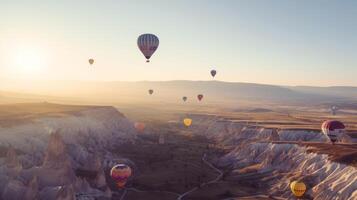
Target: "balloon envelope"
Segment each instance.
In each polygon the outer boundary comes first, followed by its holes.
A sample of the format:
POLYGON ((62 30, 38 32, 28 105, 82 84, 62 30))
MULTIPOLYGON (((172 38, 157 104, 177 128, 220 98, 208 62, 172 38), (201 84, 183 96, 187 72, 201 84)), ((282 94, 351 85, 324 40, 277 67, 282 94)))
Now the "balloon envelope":
POLYGON ((211 72, 210 72, 213 78, 214 76, 215 78, 216 72, 217 74, 216 70, 211 70, 211 72))
POLYGON ((88 60, 88 61, 91 66, 94 62, 94 58, 93 60, 92 58, 88 60))
POLYGON ((124 164, 118 164, 114 166, 113 166, 110 172, 110 175, 112 179, 116 182, 118 187, 123 187, 126 183, 129 177, 131 176, 132 172, 131 168, 128 165, 124 164))
POLYGON ((187 99, 187 97, 185 96, 181 98, 184 100, 182 101, 186 101, 187 99))
POLYGON ((332 105, 331 110, 332 115, 336 115, 337 110, 338 112, 338 107, 337 106, 333 106, 332 105))
POLYGON ((187 127, 191 126, 192 122, 192 119, 188 118, 185 118, 183 121, 184 125, 187 127))
POLYGON ((139 132, 143 132, 145 128, 145 124, 140 122, 136 122, 134 125, 135 129, 139 132))
POLYGON ((149 94, 152 95, 154 91, 155 90, 150 89, 149 91, 148 89, 149 94))
POLYGON ((306 190, 306 186, 303 182, 293 181, 292 183, 291 181, 290 188, 292 192, 296 197, 300 197, 303 196, 306 190))
POLYGON ((197 95, 198 100, 201 101, 203 99, 203 95, 202 94, 198 94, 200 95, 197 95))
POLYGON ((321 128, 322 132, 327 136, 328 136, 332 143, 336 142, 339 138, 340 137, 344 134, 345 129, 345 125, 342 122, 334 120, 328 120, 324 122, 323 121, 321 128))
POLYGON ((153 34, 143 34, 139 36, 137 40, 137 44, 140 50, 143 54, 147 60, 148 63, 149 61, 149 60, 158 47, 159 45, 159 41, 158 37, 153 34))

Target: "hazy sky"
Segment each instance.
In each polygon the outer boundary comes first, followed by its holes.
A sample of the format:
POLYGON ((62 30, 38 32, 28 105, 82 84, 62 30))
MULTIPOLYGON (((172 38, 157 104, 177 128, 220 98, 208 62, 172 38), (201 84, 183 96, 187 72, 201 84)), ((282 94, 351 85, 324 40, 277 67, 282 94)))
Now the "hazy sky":
POLYGON ((334 1, 330 0, 287 0, 275 1, 261 0, 257 1, 251 0, 242 1, 236 0, 161 0, 139 1, 129 0, 125 1, 117 0, 64 0, 58 1, 44 0, 40 1, 0 0, 0 78, 74 80, 127 80, 131 81, 142 80, 211 80, 209 73, 210 68, 218 69, 217 79, 225 81, 262 83, 289 85, 348 85, 357 86, 357 1, 351 0, 334 1), (145 63, 145 58, 137 48, 136 39, 141 33, 154 33, 160 38, 160 45, 149 64, 145 63), (97 61, 91 68, 87 61, 91 56, 97 61))

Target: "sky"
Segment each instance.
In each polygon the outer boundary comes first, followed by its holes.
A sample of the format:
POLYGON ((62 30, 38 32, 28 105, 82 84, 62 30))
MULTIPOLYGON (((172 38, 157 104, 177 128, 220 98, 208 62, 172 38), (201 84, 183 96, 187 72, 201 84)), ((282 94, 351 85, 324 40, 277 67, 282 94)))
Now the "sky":
POLYGON ((326 86, 344 85, 357 86, 357 1, 349 0, 313 0, 263 0, 197 0, 193 1, 141 0, 63 0, 59 1, 47 0, 0 0, 0 79, 50 80, 132 81, 149 80, 213 80, 208 71, 217 69, 216 81, 245 82, 284 85, 303 85, 326 86), (136 42, 138 36, 143 33, 153 33, 160 38, 160 46, 153 56, 150 63, 146 63, 144 57, 138 49, 136 42), (94 58, 96 63, 89 67, 88 58, 94 58))

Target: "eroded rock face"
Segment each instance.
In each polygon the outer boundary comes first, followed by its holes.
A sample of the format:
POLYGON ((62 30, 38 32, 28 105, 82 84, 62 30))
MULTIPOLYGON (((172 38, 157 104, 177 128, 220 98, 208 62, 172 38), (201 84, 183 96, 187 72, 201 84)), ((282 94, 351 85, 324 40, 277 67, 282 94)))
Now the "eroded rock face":
POLYGON ((281 141, 315 141, 328 142, 329 140, 325 135, 318 131, 299 130, 283 130, 279 131, 279 136, 281 141))
MULTIPOLYGON (((5 199, 32 199, 49 200, 53 199, 66 200, 74 200, 78 194, 84 194, 89 193, 98 197, 103 197, 110 198, 111 192, 106 183, 104 171, 102 164, 106 150, 116 145, 133 140, 136 133, 132 123, 114 108, 105 107, 79 111, 64 117, 48 117, 36 119, 31 124, 23 124, 19 126, 6 128, 0 127, 0 143, 16 146, 17 150, 10 148, 5 159, 0 167, 0 195, 5 199), (75 169, 80 169, 95 172, 96 176, 89 180, 81 179, 75 176, 75 169), (16 152, 18 150, 23 152, 19 157, 16 152), (21 164, 25 162, 26 168, 21 164)), ((109 159, 114 159, 111 155, 109 159)), ((88 199, 90 197, 83 195, 88 199)))
POLYGON ((51 133, 47 149, 44 160, 43 165, 44 168, 48 168, 59 169, 64 167, 71 164, 70 163, 66 150, 65 152, 66 148, 61 135, 60 134, 58 130, 57 132, 55 132, 51 133))
POLYGON ((281 140, 279 135, 278 130, 274 129, 264 128, 254 125, 250 125, 244 124, 237 122, 233 122, 225 120, 220 119, 215 121, 207 123, 208 128, 204 132, 207 137, 216 141, 221 144, 229 146, 234 146, 243 142, 252 141, 261 141, 268 142, 281 140))
MULTIPOLYGON (((259 187, 267 188, 267 193, 289 199, 293 198, 289 185, 290 181, 295 180, 300 180, 304 181, 308 188, 306 194, 314 199, 323 200, 331 199, 332 200, 352 200, 357 199, 357 168, 343 164, 330 161, 327 155, 313 153, 309 153, 308 147, 294 144, 274 144, 273 141, 296 142, 307 142, 311 141, 329 144, 329 139, 319 131, 301 130, 281 130, 265 128, 261 128, 255 125, 251 125, 243 123, 238 123, 214 117, 203 117, 202 121, 206 124, 200 124, 198 131, 194 130, 198 134, 204 133, 207 137, 234 149, 231 152, 217 160, 215 164, 220 167, 232 169, 230 174, 224 177, 228 181, 237 181, 242 182, 259 187)), ((354 142, 347 137, 343 137, 342 142, 352 143, 354 142)))
MULTIPOLYGON (((66 145, 75 145, 86 146, 86 148, 90 148, 94 151, 98 148, 106 148, 110 147, 114 144, 118 144, 133 140, 136 136, 136 131, 131 121, 130 121, 114 108, 110 107, 101 107, 99 108, 91 108, 73 113, 67 113, 63 116, 52 117, 46 116, 34 119, 31 123, 22 124, 17 126, 7 127, 0 127, 0 144, 6 145, 10 144, 23 152, 35 154, 38 153, 45 152, 47 148, 49 139, 49 133, 59 130, 63 140, 66 145)), ((72 152, 72 149, 67 149, 69 154, 76 153, 78 152, 72 152)))
POLYGON ((5 160, 5 164, 2 168, 2 170, 4 174, 5 175, 14 178, 12 177, 17 177, 22 169, 22 166, 18 158, 16 151, 13 147, 10 147, 7 152, 5 160))
POLYGON ((68 185, 70 186, 66 186, 48 187, 44 188, 39 194, 39 199, 42 200, 52 199, 55 200, 76 200, 76 195, 72 185, 68 185))
POLYGON ((25 195, 27 189, 26 185, 21 182, 22 181, 16 180, 10 180, 5 187, 5 188, 2 194, 2 199, 14 200, 23 199, 25 195))
MULTIPOLYGON (((235 149, 220 159, 216 164, 222 167, 228 166, 233 168, 232 172, 226 178, 227 180, 245 182, 254 184, 262 182, 269 186, 269 193, 287 198, 293 198, 289 186, 290 181, 299 179, 305 182, 308 186, 307 195, 319 200, 332 199, 357 199, 356 193, 357 187, 357 168, 330 161, 327 155, 311 153, 307 153, 307 147, 293 144, 276 144, 265 142, 278 139, 277 133, 273 130, 266 130, 258 129, 255 131, 250 128, 244 128, 238 133, 231 134, 231 138, 235 141, 235 149), (264 139, 265 143, 260 140, 254 140, 257 138, 264 139)), ((324 140, 323 134, 300 130, 298 131, 291 131, 279 132, 280 140, 290 141, 301 140, 305 141, 309 139, 315 141, 324 140)))
POLYGON ((42 166, 36 168, 32 171, 34 176, 38 177, 39 184, 40 188, 51 186, 56 186, 69 185, 74 181, 75 177, 68 154, 67 154, 65 145, 59 132, 58 131, 51 133, 48 145, 43 164, 42 166))
POLYGON ((21 165, 17 157, 17 154, 14 148, 12 147, 10 147, 8 151, 6 156, 5 163, 6 167, 11 168, 21 168, 21 165))
POLYGON ((38 199, 38 185, 37 178, 35 178, 26 185, 26 184, 20 180, 14 180, 16 179, 8 180, 6 185, 2 193, 2 199, 7 199, 11 200, 14 199, 19 200, 17 199, 29 200, 38 199))

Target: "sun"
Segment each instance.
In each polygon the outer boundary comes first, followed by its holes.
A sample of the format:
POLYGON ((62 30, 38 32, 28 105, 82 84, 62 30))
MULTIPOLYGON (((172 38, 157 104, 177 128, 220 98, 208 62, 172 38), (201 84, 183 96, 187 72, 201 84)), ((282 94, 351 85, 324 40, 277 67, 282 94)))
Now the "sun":
POLYGON ((47 59, 46 52, 42 49, 38 47, 34 46, 20 46, 16 48, 15 48, 13 53, 14 61, 15 66, 18 71, 24 73, 37 73, 44 69, 46 67, 47 59))

